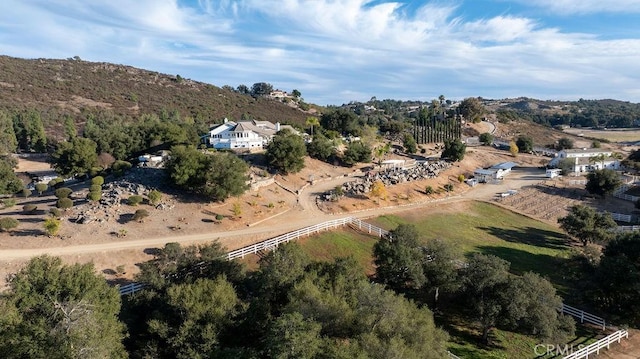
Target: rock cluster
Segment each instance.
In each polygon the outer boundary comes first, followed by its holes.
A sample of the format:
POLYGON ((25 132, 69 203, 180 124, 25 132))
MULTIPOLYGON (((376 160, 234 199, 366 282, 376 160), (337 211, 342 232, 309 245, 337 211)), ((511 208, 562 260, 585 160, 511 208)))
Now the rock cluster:
MULTIPOLYGON (((86 224, 94 222, 103 222, 111 220, 118 220, 122 214, 129 211, 120 208, 122 203, 131 195, 135 195, 146 196, 152 189, 164 186, 165 176, 164 171, 150 168, 132 168, 124 177, 104 184, 102 190, 102 196, 99 202, 95 203, 89 203, 77 207, 78 213, 75 219, 71 219, 76 223, 81 224, 86 224)), ((163 203, 156 205, 156 209, 167 210, 174 208, 174 205, 170 205, 163 203)))
MULTIPOLYGON (((440 172, 451 167, 451 163, 444 161, 432 161, 430 162, 421 162, 410 168, 404 168, 390 169, 376 173, 370 172, 360 179, 356 181, 344 183, 342 187, 344 194, 352 196, 362 195, 371 191, 372 186, 376 181, 380 181, 386 186, 394 185, 407 182, 433 178, 437 177, 440 172)), ((325 195, 325 199, 329 200, 334 196, 333 192, 325 195)))

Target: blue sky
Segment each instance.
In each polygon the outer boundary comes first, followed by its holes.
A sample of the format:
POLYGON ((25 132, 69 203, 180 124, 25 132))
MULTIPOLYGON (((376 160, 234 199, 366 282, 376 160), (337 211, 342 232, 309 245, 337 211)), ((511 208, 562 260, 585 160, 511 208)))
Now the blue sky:
POLYGON ((477 96, 494 99, 524 96, 542 99, 574 100, 611 98, 640 103, 640 0, 461 0, 455 1, 315 0, 3 0, 0 4, 0 54, 24 58, 65 58, 79 56, 84 60, 124 64, 210 83, 217 86, 268 82, 282 90, 298 89, 306 101, 323 105, 369 100, 373 95, 379 99, 430 100, 441 95, 453 99, 477 96))

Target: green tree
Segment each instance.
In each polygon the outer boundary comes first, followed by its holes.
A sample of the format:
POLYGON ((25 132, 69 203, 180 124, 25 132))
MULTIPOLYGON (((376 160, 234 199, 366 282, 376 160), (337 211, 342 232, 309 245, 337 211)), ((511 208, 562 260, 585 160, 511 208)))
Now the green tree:
POLYGON ((558 143, 556 147, 559 150, 568 149, 572 149, 574 146, 574 142, 572 139, 565 137, 558 139, 558 143))
POLYGON ((588 192, 593 194, 597 194, 601 196, 605 196, 614 192, 617 188, 621 186, 622 182, 618 174, 614 170, 608 169, 602 169, 593 171, 587 174, 587 182, 585 188, 588 192))
POLYGON ((279 359, 311 359, 316 358, 321 348, 322 341, 320 334, 322 326, 318 323, 311 320, 307 320, 298 312, 287 313, 276 319, 274 323, 270 326, 269 331, 266 337, 266 350, 270 358, 279 359))
POLYGON ((69 188, 67 187, 63 187, 55 190, 54 194, 58 199, 67 198, 74 192, 69 188))
POLYGON ((439 296, 441 290, 448 293, 452 293, 458 289, 459 283, 458 267, 461 258, 461 254, 458 248, 454 246, 451 242, 438 239, 435 239, 428 242, 423 246, 422 251, 423 261, 422 268, 426 279, 424 287, 425 291, 433 293, 434 303, 434 307, 437 307, 439 296))
POLYGON ((216 200, 222 201, 230 197, 242 194, 247 188, 247 177, 248 165, 233 154, 225 152, 217 152, 205 154, 192 147, 176 146, 172 148, 172 156, 165 167, 173 183, 180 187, 203 194, 216 200))
POLYGON ((364 163, 371 162, 371 157, 372 151, 371 147, 367 144, 361 141, 351 141, 345 151, 344 151, 342 160, 346 165, 351 166, 359 162, 364 163))
POLYGON ((314 126, 319 126, 320 124, 318 117, 310 116, 306 118, 305 124, 308 126, 310 126, 310 134, 313 138, 314 134, 314 126))
POLYGON ((13 124, 11 117, 7 115, 4 111, 0 111, 0 155, 4 155, 15 152, 17 148, 18 143, 14 129, 13 124))
POLYGON ((483 145, 490 145, 493 143, 494 137, 491 133, 486 132, 481 134, 480 133, 479 140, 483 145))
POLYGON ((284 174, 299 172, 304 166, 304 158, 307 154, 304 140, 299 136, 285 129, 278 132, 267 146, 266 155, 269 164, 279 171, 284 174))
POLYGON ((451 161, 455 162, 462 161, 464 158, 466 150, 466 144, 459 139, 449 140, 445 141, 444 146, 444 150, 442 151, 441 158, 445 159, 449 159, 451 161))
POLYGON ((505 315, 502 321, 509 329, 520 331, 528 335, 532 335, 548 343, 565 344, 575 336, 575 323, 571 317, 559 314, 558 309, 562 304, 562 299, 556 294, 556 290, 550 282, 539 275, 531 272, 527 272, 522 276, 511 276, 505 290, 504 297, 506 301, 505 308, 505 315))
POLYGON ((585 298, 609 313, 615 315, 619 321, 635 325, 640 322, 640 290, 637 284, 640 280, 640 233, 632 232, 619 234, 607 244, 603 251, 601 259, 595 269, 594 275, 585 276, 584 280, 590 281, 589 289, 585 294, 585 298))
POLYGON ((558 164, 558 168, 561 169, 561 173, 565 176, 569 174, 574 171, 575 160, 570 158, 565 158, 561 160, 560 160, 558 164))
POLYGON ((338 110, 324 112, 320 119, 320 125, 327 130, 331 130, 336 131, 344 136, 360 136, 362 127, 356 115, 353 111, 340 109, 338 110))
POLYGON ((102 186, 104 183, 105 182, 104 177, 100 176, 96 176, 91 179, 91 184, 93 185, 97 185, 102 186))
POLYGON ((466 120, 472 122, 480 122, 482 117, 486 111, 479 98, 469 97, 471 98, 465 98, 460 104, 458 108, 459 112, 464 118, 466 120))
POLYGON ((45 152, 46 150, 47 140, 43 123, 39 112, 31 110, 17 115, 14 118, 14 131, 20 148, 22 148, 28 151, 45 152))
POLYGON ((19 223, 15 218, 11 217, 3 217, 1 218, 0 219, 0 231, 7 232, 15 228, 19 225, 19 223))
POLYGON ((72 141, 73 139, 77 137, 77 130, 75 122, 73 118, 68 115, 64 117, 64 123, 63 125, 65 137, 66 137, 67 141, 72 141))
POLYGON ((87 200, 88 198, 91 202, 95 202, 100 201, 100 200, 102 196, 102 192, 100 191, 90 191, 87 195, 87 200))
POLYGON ((526 153, 531 153, 533 150, 533 145, 534 145, 532 137, 522 135, 517 138, 516 142, 519 152, 526 153))
POLYGON ((318 159, 326 162, 330 160, 335 157, 336 153, 336 148, 331 140, 321 135, 316 135, 313 139, 307 146, 307 152, 310 157, 318 159))
POLYGON ((412 154, 416 152, 417 150, 417 144, 414 137, 407 133, 404 135, 403 142, 403 148, 404 146, 406 152, 412 154))
POLYGON ((610 230, 617 225, 609 213, 599 213, 589 206, 581 205, 575 205, 570 208, 570 213, 566 216, 558 219, 561 228, 571 236, 581 241, 585 247, 589 243, 607 242, 611 238, 612 234, 610 230))
POLYGON ((292 89, 291 95, 295 98, 297 99, 301 97, 301 92, 299 90, 295 89, 293 91, 292 89))
POLYGON ((124 326, 118 319, 120 308, 120 296, 116 288, 108 284, 96 271, 92 264, 63 265, 59 258, 42 256, 31 259, 28 264, 10 279, 8 292, 0 299, 0 305, 3 309, 3 314, 0 318, 0 352, 7 358, 127 358, 122 341, 124 337, 124 326))
POLYGON ((470 259, 467 266, 463 272, 465 293, 475 317, 480 324, 482 341, 485 343, 489 343, 489 332, 498 323, 499 319, 504 312, 504 305, 505 301, 502 295, 503 291, 507 284, 508 276, 509 262, 503 260, 497 257, 490 255, 474 254, 470 259))
POLYGON ((67 198, 60 198, 56 203, 56 207, 66 210, 72 207, 73 207, 73 202, 71 199, 67 198))
POLYGON ((97 165, 96 143, 89 139, 81 137, 75 137, 72 141, 59 143, 56 150, 51 155, 52 166, 57 172, 63 176, 86 174, 90 172, 91 168, 97 165))
POLYGON ((39 195, 40 195, 48 189, 48 185, 45 183, 37 183, 35 186, 35 188, 39 195))
POLYGON ((266 96, 273 92, 273 87, 271 84, 263 82, 258 82, 260 83, 254 83, 251 88, 251 95, 255 97, 260 96, 266 96))
POLYGON ((374 262, 376 266, 376 276, 378 280, 391 288, 395 290, 416 289, 422 286, 425 282, 425 277, 422 265, 423 259, 423 255, 418 241, 419 237, 416 227, 412 225, 401 224, 387 235, 389 236, 382 237, 374 246, 374 262))
POLYGON ((14 169, 17 164, 15 160, 11 158, 7 157, 0 157, 0 194, 14 194, 22 189, 24 186, 21 180, 15 175, 14 169))

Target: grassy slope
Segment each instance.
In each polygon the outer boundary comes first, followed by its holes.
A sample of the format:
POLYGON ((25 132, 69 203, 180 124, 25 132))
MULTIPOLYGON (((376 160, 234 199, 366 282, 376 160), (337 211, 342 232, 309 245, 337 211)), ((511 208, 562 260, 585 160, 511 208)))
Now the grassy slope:
MULTIPOLYGON (((562 293, 567 284, 562 280, 561 259, 567 255, 568 249, 565 243, 563 234, 555 227, 486 203, 472 202, 465 212, 451 213, 444 212, 421 216, 411 213, 383 216, 368 221, 390 230, 402 223, 412 223, 417 226, 424 239, 443 238, 456 242, 466 254, 477 252, 495 255, 512 262, 511 270, 515 273, 533 271, 548 277, 562 293)), ((465 322, 462 318, 449 318, 445 321, 440 318, 440 322, 451 335, 450 349, 464 358, 523 358, 534 357, 533 349, 539 342, 534 338, 515 333, 499 330, 493 330, 493 345, 487 349, 476 345, 479 334, 472 323, 465 322)), ((299 241, 305 251, 314 259, 324 260, 347 255, 352 255, 368 274, 373 272, 371 253, 373 245, 377 239, 347 230, 326 233, 299 241)), ((578 326, 579 332, 573 344, 588 343, 593 341, 594 333, 578 326)))

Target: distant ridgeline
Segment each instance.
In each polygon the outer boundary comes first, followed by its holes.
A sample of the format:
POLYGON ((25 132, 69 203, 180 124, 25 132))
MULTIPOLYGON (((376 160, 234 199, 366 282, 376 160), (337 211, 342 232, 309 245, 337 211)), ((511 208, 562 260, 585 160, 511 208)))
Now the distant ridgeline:
POLYGON ((415 122, 413 129, 413 135, 418 144, 437 143, 442 143, 449 140, 461 139, 462 131, 461 118, 455 114, 453 117, 446 117, 443 115, 436 115, 429 118, 421 115, 415 122))

